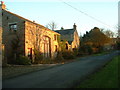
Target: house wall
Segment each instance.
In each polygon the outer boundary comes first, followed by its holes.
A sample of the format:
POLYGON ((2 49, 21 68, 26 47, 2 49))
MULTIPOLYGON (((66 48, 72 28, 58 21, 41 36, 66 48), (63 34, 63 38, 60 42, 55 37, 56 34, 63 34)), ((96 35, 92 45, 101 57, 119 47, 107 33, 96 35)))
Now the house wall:
POLYGON ((29 49, 32 48, 32 54, 34 59, 34 52, 33 51, 35 49, 35 45, 37 43, 38 46, 40 47, 37 47, 37 50, 38 50, 38 48, 41 49, 39 51, 41 51, 41 53, 45 54, 46 52, 45 51, 48 48, 49 49, 48 53, 50 54, 50 57, 52 57, 52 58, 55 57, 55 48, 56 48, 56 45, 58 47, 58 43, 57 40, 54 39, 54 35, 60 35, 53 31, 50 30, 41 25, 40 25, 27 21, 25 22, 25 54, 27 56, 29 55, 29 49), (37 43, 37 40, 39 40, 40 42, 37 43), (48 46, 45 46, 45 45, 48 45, 48 46), (49 45, 48 45, 49 42, 49 45), (45 44, 45 43, 47 43, 45 44), (38 36, 37 36, 38 35, 38 36), (46 39, 46 40, 45 39, 46 39), (49 40, 48 40, 49 39, 49 40), (49 46, 49 47, 48 47, 49 46))
MULTIPOLYGON (((54 35, 59 35, 59 34, 46 28, 43 26, 28 20, 21 17, 8 11, 4 10, 3 11, 2 17, 3 21, 2 19, 3 34, 2 34, 4 49, 4 55, 5 59, 9 62, 7 63, 12 62, 8 60, 12 57, 13 59, 12 53, 13 55, 12 45, 12 41, 15 41, 13 40, 18 38, 15 36, 18 36, 20 40, 19 41, 19 47, 17 51, 18 51, 24 55, 28 56, 29 52, 29 48, 32 48, 32 54, 34 55, 33 49, 34 51, 34 46, 36 43, 36 35, 40 35, 40 37, 39 37, 41 42, 40 45, 40 51, 43 53, 49 49, 48 53, 50 53, 50 57, 54 58, 56 55, 56 46, 58 49, 58 44, 57 39, 56 41, 54 35), (8 25, 13 24, 15 23, 17 24, 17 28, 16 32, 10 30, 10 26, 8 25), (47 41, 47 43, 45 44, 46 40, 47 41), (47 39, 45 40, 43 39, 47 39)), ((46 53, 45 55, 47 55, 46 53)))
POLYGON ((16 40, 16 36, 18 36, 20 40, 19 41, 19 46, 20 46, 17 51, 19 51, 23 53, 24 55, 24 45, 25 47, 24 42, 24 34, 25 36, 24 30, 25 26, 24 28, 24 20, 19 17, 15 15, 10 13, 9 11, 3 10, 2 16, 2 20, 3 24, 2 22, 3 32, 2 36, 3 40, 4 50, 5 59, 7 59, 9 63, 9 59, 11 58, 12 53, 13 54, 12 50, 13 51, 12 49, 13 45, 12 47, 12 42, 13 42, 15 38, 16 40), (15 23, 17 24, 17 28, 16 32, 13 31, 12 29, 11 31, 9 25, 15 23))
POLYGON ((75 30, 74 34, 74 38, 71 46, 73 48, 71 49, 75 48, 79 48, 80 40, 79 36, 76 30, 75 30))

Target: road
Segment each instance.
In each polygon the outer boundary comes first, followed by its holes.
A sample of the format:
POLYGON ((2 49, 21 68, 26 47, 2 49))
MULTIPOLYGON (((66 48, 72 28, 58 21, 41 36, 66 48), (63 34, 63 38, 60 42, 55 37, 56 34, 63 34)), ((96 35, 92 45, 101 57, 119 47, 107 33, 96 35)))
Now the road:
POLYGON ((92 56, 80 58, 78 58, 78 60, 74 62, 65 64, 63 65, 59 65, 52 68, 47 69, 38 71, 36 72, 34 72, 20 76, 3 81, 3 88, 70 88, 72 87, 78 82, 100 67, 104 65, 115 56, 119 54, 120 54, 120 51, 116 51, 112 52, 112 53, 100 56, 92 56))

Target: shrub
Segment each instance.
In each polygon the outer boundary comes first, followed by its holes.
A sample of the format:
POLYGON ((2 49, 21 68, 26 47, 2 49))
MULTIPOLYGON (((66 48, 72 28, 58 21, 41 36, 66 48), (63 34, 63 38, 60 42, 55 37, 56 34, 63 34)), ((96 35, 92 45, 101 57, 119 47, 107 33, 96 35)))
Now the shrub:
POLYGON ((16 59, 16 64, 23 65, 31 65, 31 61, 27 56, 23 56, 21 54, 17 60, 16 59))
POLYGON ((79 55, 83 55, 86 54, 84 55, 88 54, 92 54, 93 52, 92 46, 90 45, 84 45, 80 47, 79 51, 79 55))
POLYGON ((49 58, 46 58, 42 60, 41 59, 40 64, 53 64, 54 62, 55 61, 49 58))
POLYGON ((98 53, 102 53, 104 51, 104 47, 103 46, 99 46, 98 49, 98 53))
POLYGON ((35 64, 39 64, 41 61, 42 59, 43 61, 43 57, 42 53, 37 50, 34 50, 35 56, 34 64, 35 62, 35 64))
POLYGON ((63 52, 58 51, 57 55, 55 59, 56 60, 59 62, 59 61, 63 61, 64 59, 62 53, 63 52))
POLYGON ((87 52, 90 54, 94 53, 93 52, 92 46, 87 46, 87 52))
POLYGON ((77 56, 78 56, 78 50, 79 49, 75 48, 73 50, 74 55, 77 56))
POLYGON ((74 53, 71 51, 63 51, 62 54, 63 58, 66 59, 74 59, 75 57, 74 53))
POLYGON ((120 50, 120 42, 117 42, 117 49, 120 50))

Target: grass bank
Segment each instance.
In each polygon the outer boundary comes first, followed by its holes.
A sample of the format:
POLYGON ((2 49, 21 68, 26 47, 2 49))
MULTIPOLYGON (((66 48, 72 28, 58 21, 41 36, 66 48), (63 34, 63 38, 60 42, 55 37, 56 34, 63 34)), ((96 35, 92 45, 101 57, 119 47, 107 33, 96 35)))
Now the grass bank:
POLYGON ((118 70, 118 64, 120 64, 120 62, 118 62, 120 59, 120 55, 118 56, 116 56, 116 57, 111 60, 113 61, 111 61, 103 68, 98 72, 97 72, 89 77, 90 78, 84 81, 78 86, 76 87, 79 88, 118 88, 119 87, 118 83, 118 81, 119 83, 118 78, 120 78, 119 73, 118 75, 118 71, 120 68, 118 70))

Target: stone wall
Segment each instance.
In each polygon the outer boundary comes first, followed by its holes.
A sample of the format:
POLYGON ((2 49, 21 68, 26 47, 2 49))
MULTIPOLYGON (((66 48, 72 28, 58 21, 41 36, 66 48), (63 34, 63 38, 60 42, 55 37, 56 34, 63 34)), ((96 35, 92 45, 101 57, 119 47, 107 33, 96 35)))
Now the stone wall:
POLYGON ((79 48, 80 43, 80 39, 78 34, 76 29, 74 33, 74 38, 72 44, 72 48, 79 48))
POLYGON ((57 39, 56 41, 54 35, 59 35, 59 34, 55 32, 50 30, 47 28, 43 26, 32 22, 26 21, 25 24, 25 54, 27 57, 29 53, 29 49, 32 48, 32 53, 34 57, 34 53, 33 51, 35 48, 37 43, 37 50, 41 51, 41 53, 45 54, 46 52, 50 54, 50 58, 51 56, 52 58, 56 55, 55 54, 56 45, 58 49, 58 44, 57 39), (46 48, 50 49, 48 50, 50 51, 45 51, 46 48), (48 38, 50 40, 44 40, 48 38), (44 46, 47 45, 49 46, 44 46))
POLYGON ((3 35, 2 35, 4 48, 5 51, 4 52, 5 54, 4 55, 5 59, 9 62, 8 60, 12 57, 11 56, 14 58, 12 55, 13 53, 13 48, 12 43, 17 39, 19 39, 19 48, 17 48, 17 52, 19 52, 24 55, 28 56, 29 52, 29 49, 32 48, 32 54, 34 55, 33 49, 34 50, 36 43, 38 47, 39 45, 40 50, 42 53, 46 52, 50 53, 50 57, 55 57, 56 52, 56 48, 60 48, 58 47, 58 43, 56 39, 55 41, 55 35, 59 35, 59 34, 55 32, 48 29, 41 25, 26 19, 22 17, 5 10, 3 10, 3 15, 2 13, 3 17, 2 15, 3 21, 2 20, 3 24, 2 25, 3 29, 3 35), (12 30, 10 29, 12 24, 13 25, 15 24, 17 28, 18 29, 12 30), (47 41, 47 43, 45 44, 46 40, 47 41), (40 42, 38 45, 39 40, 40 42), (47 40, 48 38, 50 40, 47 40), (46 50, 49 49, 49 51, 46 50), (43 39, 47 39, 45 40, 43 39))
POLYGON ((25 41, 24 38, 25 33, 23 32, 25 32, 24 29, 25 28, 24 25, 25 20, 14 14, 8 11, 4 10, 3 11, 2 16, 2 20, 3 24, 2 22, 3 31, 2 38, 3 38, 4 52, 5 58, 7 61, 8 63, 11 57, 11 59, 15 57, 12 56, 13 52, 13 48, 16 48, 12 45, 14 44, 12 43, 17 41, 15 40, 19 38, 19 42, 16 43, 19 43, 19 48, 17 48, 17 52, 22 52, 20 53, 24 54, 24 45, 25 47, 24 42, 25 41), (13 24, 16 24, 17 25, 16 30, 10 29, 11 27, 9 26, 13 24))

